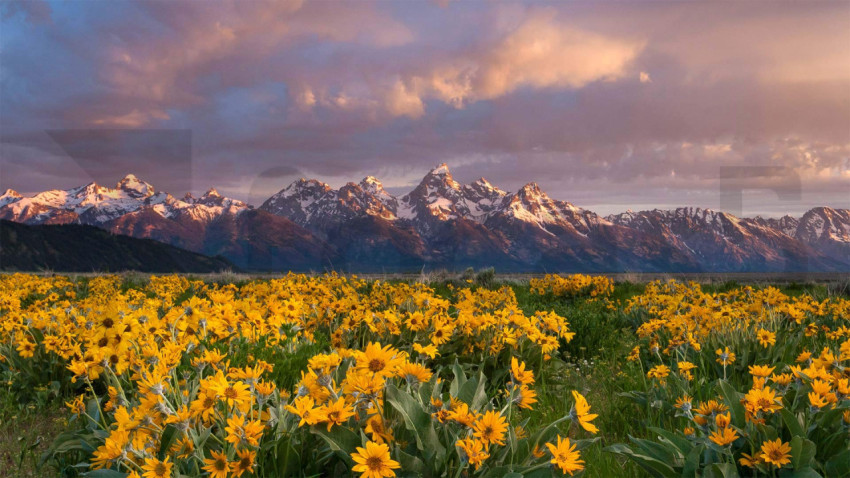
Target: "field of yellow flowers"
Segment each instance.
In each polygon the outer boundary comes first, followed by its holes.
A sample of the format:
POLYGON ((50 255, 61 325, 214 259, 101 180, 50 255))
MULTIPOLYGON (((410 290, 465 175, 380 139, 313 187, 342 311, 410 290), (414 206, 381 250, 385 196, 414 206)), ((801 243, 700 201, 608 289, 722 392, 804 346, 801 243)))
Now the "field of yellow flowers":
POLYGON ((720 292, 674 281, 622 287, 601 276, 548 276, 519 285, 457 280, 431 284, 360 279, 356 277, 288 275, 277 279, 221 282, 166 275, 133 282, 120 275, 73 279, 18 274, 0 276, 0 372, 6 387, 0 394, 5 410, 28 407, 46 393, 65 404, 68 419, 65 431, 54 438, 37 465, 48 476, 141 477, 416 476, 430 477, 667 476, 850 476, 850 301, 845 297, 784 293, 776 288, 730 287, 720 292))

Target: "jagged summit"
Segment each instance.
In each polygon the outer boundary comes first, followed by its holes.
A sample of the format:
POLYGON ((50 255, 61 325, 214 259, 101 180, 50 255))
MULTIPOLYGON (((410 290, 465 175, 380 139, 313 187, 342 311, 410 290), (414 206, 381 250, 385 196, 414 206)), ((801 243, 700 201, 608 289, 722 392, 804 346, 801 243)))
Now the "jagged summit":
POLYGON ((146 182, 141 180, 133 174, 128 174, 118 182, 116 186, 116 189, 123 191, 134 197, 147 197, 152 196, 155 192, 153 186, 146 182))
POLYGON ((429 172, 428 175, 433 175, 437 176, 446 175, 451 175, 448 165, 445 163, 441 163, 436 167, 429 172))

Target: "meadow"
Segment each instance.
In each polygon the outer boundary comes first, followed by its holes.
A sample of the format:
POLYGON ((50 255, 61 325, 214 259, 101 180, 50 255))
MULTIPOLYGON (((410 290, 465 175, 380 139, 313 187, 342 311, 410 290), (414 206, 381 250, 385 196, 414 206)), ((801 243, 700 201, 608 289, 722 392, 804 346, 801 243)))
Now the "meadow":
POLYGON ((616 282, 601 276, 574 275, 503 281, 486 272, 419 281, 291 274, 280 278, 153 276, 50 277, 22 274, 0 276, 0 466, 8 476, 177 477, 363 476, 486 477, 610 476, 709 477, 757 476, 850 477, 850 299, 847 288, 812 284, 756 285, 659 280, 646 283, 616 282))

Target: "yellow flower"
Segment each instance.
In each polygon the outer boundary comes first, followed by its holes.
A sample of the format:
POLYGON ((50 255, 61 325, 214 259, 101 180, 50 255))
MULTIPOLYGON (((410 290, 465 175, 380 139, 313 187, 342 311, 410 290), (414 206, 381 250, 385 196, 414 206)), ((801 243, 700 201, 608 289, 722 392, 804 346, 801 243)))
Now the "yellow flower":
POLYGON ((414 343, 413 346, 414 351, 427 356, 432 359, 439 355, 437 347, 432 344, 426 345, 428 346, 423 346, 418 343, 414 343))
POLYGON ((729 412, 723 414, 717 414, 715 417, 715 423, 718 428, 725 428, 729 426, 731 422, 731 416, 729 412))
POLYGON ((791 463, 790 458, 791 447, 789 443, 783 443, 778 437, 776 440, 763 442, 761 449, 761 458, 765 463, 769 463, 780 469, 783 465, 791 463))
POLYGON ((768 331, 764 329, 759 329, 757 332, 757 337, 758 341, 763 347, 767 347, 775 344, 776 340, 776 336, 775 333, 768 331))
POLYGON ((657 379, 663 383, 668 376, 671 370, 665 365, 661 364, 654 367, 650 369, 647 373, 647 377, 653 379, 657 379))
POLYGON ((735 362, 736 358, 735 354, 729 350, 729 346, 724 349, 717 348, 716 353, 717 357, 716 361, 724 366, 728 365, 735 362))
POLYGON ((508 427, 505 418, 495 411, 488 411, 473 424, 474 436, 487 444, 493 444, 504 445, 504 438, 508 427))
POLYGON ((580 426, 589 432, 594 434, 598 432, 598 428, 590 422, 595 419, 598 415, 589 413, 590 411, 590 406, 584 396, 576 391, 571 391, 575 400, 574 411, 575 418, 579 421, 580 426))
POLYGON ((487 451, 487 444, 481 441, 471 438, 457 440, 456 445, 463 450, 466 455, 468 461, 477 471, 480 466, 490 455, 487 451))
POLYGON ((447 415, 447 419, 453 420, 467 427, 471 427, 476 419, 476 415, 469 412, 468 406, 466 403, 460 402, 449 411, 447 415))
POLYGON ((231 469, 235 478, 239 478, 243 473, 247 472, 251 473, 253 470, 256 453, 248 449, 242 449, 236 451, 237 460, 231 463, 231 469))
POLYGON ((674 407, 680 409, 685 412, 689 412, 692 408, 692 398, 687 394, 683 396, 678 398, 677 397, 674 407))
POLYGON ((286 410, 293 414, 298 415, 301 419, 298 426, 302 426, 305 424, 312 425, 318 422, 321 418, 321 416, 316 408, 314 408, 315 403, 312 397, 307 395, 296 398, 291 405, 286 405, 286 410))
POLYGON ((170 456, 161 461, 153 457, 151 457, 146 459, 141 469, 145 472, 142 476, 145 478, 163 478, 170 477, 173 464, 169 462, 170 456))
POLYGON ((515 396, 514 400, 520 408, 528 409, 532 409, 532 404, 537 403, 536 396, 536 392, 525 385, 522 385, 515 390, 515 396))
POLYGON ((709 436, 710 440, 720 446, 725 446, 735 441, 739 437, 734 429, 728 427, 726 428, 722 428, 713 432, 709 436))
POLYGON ((427 368, 419 364, 405 361, 406 362, 399 366, 396 373, 400 377, 405 379, 409 384, 416 384, 428 382, 432 376, 432 372, 427 368))
POLYGON ((225 430, 227 434, 226 441, 234 445, 247 444, 254 446, 258 446, 259 440, 263 433, 264 428, 261 422, 257 421, 246 421, 244 416, 232 417, 227 419, 227 426, 225 430))
POLYGON ((558 434, 556 444, 548 443, 546 445, 553 457, 550 462, 560 468, 563 473, 567 473, 572 476, 576 471, 580 471, 584 469, 584 462, 581 458, 580 452, 576 450, 576 445, 570 443, 569 438, 563 438, 558 434))
POLYGON ((772 374, 776 367, 770 367, 767 365, 754 365, 749 367, 749 371, 752 376, 764 378, 768 377, 772 374))
POLYGON ((366 447, 357 447, 356 453, 350 454, 355 463, 351 471, 361 473, 361 478, 374 478, 393 477, 397 474, 392 470, 400 468, 400 464, 391 459, 389 449, 386 444, 380 444, 370 441, 366 443, 366 447))
POLYGON ((742 452, 742 456, 739 460, 739 465, 746 466, 751 468, 755 468, 758 464, 762 462, 760 453, 756 452, 752 456, 742 452))
POLYGON ((34 343, 33 343, 28 340, 24 340, 18 345, 17 350, 19 354, 22 358, 29 358, 33 357, 34 353, 36 347, 34 343))
POLYGON ((676 364, 680 374, 689 380, 692 380, 693 378, 692 370, 697 366, 690 362, 686 361, 681 361, 676 364))
POLYGON ((203 470, 209 472, 211 478, 226 478, 230 469, 230 467, 226 455, 222 452, 210 450, 211 458, 205 458, 204 463, 203 470))
POLYGON ((220 376, 214 384, 212 389, 215 391, 219 399, 226 402, 228 406, 240 406, 251 402, 252 397, 248 385, 241 381, 229 382, 222 373, 220 376))
POLYGON ((352 407, 346 404, 344 397, 341 397, 334 402, 332 402, 319 408, 318 412, 322 419, 318 421, 327 421, 327 429, 329 432, 334 424, 341 425, 347 421, 354 413, 352 407))
POLYGON ((820 408, 824 408, 828 406, 829 402, 827 398, 815 392, 811 392, 807 394, 812 407, 820 408))
POLYGON ((391 441, 393 437, 393 433, 392 429, 387 429, 384 424, 383 420, 380 415, 376 414, 371 416, 368 420, 364 431, 368 434, 370 434, 373 441, 377 443, 383 443, 386 441, 391 441))
POLYGON ((71 413, 77 415, 81 415, 85 410, 84 395, 80 394, 73 401, 69 402, 65 402, 65 404, 69 409, 71 413))
POLYGON ((745 404, 745 408, 752 414, 762 411, 769 413, 772 413, 782 408, 781 401, 780 399, 771 388, 766 387, 761 389, 752 389, 744 396, 745 404))
POLYGON ((520 383, 524 385, 531 385, 534 381, 533 372, 529 370, 526 370, 526 366, 524 362, 519 362, 516 357, 511 357, 511 374, 512 378, 515 382, 520 383))
POLYGON ((112 461, 118 459, 123 455, 125 446, 129 443, 129 432, 122 430, 116 430, 111 432, 110 436, 106 438, 105 443, 96 450, 93 454, 92 464, 94 469, 99 469, 110 465, 112 461))
POLYGON ((396 367, 403 360, 396 349, 388 345, 382 348, 380 344, 376 342, 372 342, 366 346, 365 350, 358 354, 357 363, 357 368, 365 371, 384 376, 390 376, 396 367))

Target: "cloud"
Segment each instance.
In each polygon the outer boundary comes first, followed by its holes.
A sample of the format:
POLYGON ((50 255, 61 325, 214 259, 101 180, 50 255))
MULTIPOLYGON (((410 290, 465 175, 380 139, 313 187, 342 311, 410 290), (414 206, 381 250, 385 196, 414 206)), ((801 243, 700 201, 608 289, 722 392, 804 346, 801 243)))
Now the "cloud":
MULTIPOLYGON (((283 186, 292 176, 315 176, 338 185, 368 174, 380 175, 393 187, 405 189, 430 167, 448 160, 462 180, 485 176, 510 189, 538 179, 553 195, 585 205, 622 204, 630 194, 640 203, 716 203, 718 167, 772 163, 798 171, 815 201, 847 202, 850 131, 850 64, 846 5, 826 2, 615 3, 567 2, 557 4, 453 2, 444 7, 426 2, 146 2, 3 3, 0 43, 0 142, 5 186, 73 187, 80 177, 43 174, 50 164, 62 171, 67 162, 43 130, 120 128, 192 130, 194 184, 256 199, 283 186)), ((109 172, 136 169, 131 155, 110 157, 109 172)), ((149 179, 155 184, 169 184, 167 165, 149 179)))

